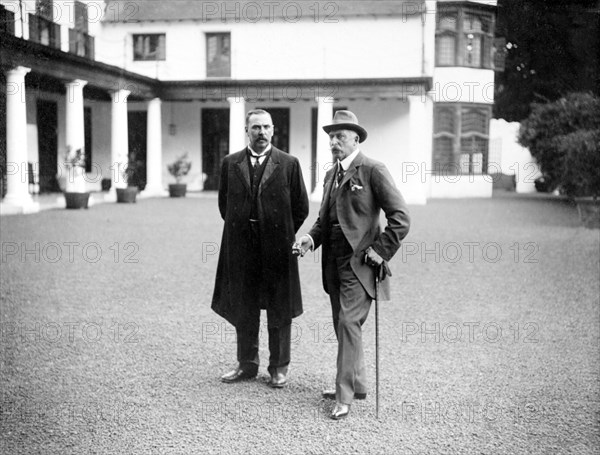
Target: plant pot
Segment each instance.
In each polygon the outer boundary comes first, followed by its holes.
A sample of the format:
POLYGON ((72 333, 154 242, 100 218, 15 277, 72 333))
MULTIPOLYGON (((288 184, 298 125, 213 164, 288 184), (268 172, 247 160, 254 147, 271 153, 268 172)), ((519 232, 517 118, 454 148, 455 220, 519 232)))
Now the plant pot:
POLYGON ((87 209, 89 200, 90 193, 88 192, 83 193, 79 192, 66 192, 64 193, 66 204, 66 209, 87 209))
POLYGON ((101 188, 103 192, 108 192, 111 188, 112 184, 112 180, 108 178, 103 178, 101 182, 101 188))
POLYGON ((187 184, 169 184, 169 193, 170 197, 184 197, 186 196, 187 184))
POLYGON ((116 188, 117 196, 117 203, 136 203, 136 198, 138 191, 138 187, 127 187, 125 188, 116 188))
POLYGON ((582 223, 586 228, 595 229, 600 229, 600 200, 595 200, 591 197, 577 197, 575 199, 580 219, 582 223))
POLYGON ((537 192, 548 193, 553 191, 554 190, 553 186, 549 180, 547 178, 543 177, 538 177, 538 178, 534 180, 534 185, 537 192))

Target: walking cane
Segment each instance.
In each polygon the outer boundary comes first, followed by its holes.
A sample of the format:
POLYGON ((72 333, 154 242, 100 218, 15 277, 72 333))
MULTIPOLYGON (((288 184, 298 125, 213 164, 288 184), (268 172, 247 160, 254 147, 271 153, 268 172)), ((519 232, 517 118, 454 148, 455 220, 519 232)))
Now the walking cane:
POLYGON ((375 342, 376 364, 376 419, 379 420, 379 317, 378 310, 380 275, 380 271, 381 266, 376 268, 375 279, 375 342))

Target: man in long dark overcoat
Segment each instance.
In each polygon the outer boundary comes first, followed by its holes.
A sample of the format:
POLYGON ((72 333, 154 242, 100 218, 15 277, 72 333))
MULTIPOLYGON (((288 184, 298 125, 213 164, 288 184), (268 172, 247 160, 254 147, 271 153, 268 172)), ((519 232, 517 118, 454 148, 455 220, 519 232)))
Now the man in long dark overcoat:
POLYGON ((213 310, 236 327, 238 367, 221 377, 222 382, 231 383, 256 377, 259 363, 260 310, 266 310, 269 340, 269 359, 270 387, 282 388, 287 384, 287 371, 290 360, 291 320, 303 312, 297 260, 291 250, 295 235, 308 215, 308 199, 298 159, 272 146, 273 124, 270 114, 263 110, 252 110, 246 115, 246 130, 250 144, 244 150, 225 156, 221 171, 218 203, 224 226, 212 305, 213 310))

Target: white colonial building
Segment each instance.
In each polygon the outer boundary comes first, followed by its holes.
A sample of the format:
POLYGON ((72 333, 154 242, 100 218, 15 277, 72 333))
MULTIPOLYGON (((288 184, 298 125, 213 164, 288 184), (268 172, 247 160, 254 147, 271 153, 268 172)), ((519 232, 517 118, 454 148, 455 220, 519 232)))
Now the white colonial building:
POLYGON ((0 0, 0 54, 5 91, 0 100, 2 142, 7 191, 3 203, 4 210, 36 210, 29 193, 31 179, 44 191, 56 191, 66 148, 85 149, 88 190, 99 191, 109 178, 112 188, 123 184, 116 168, 132 159, 141 164, 138 180, 147 195, 160 195, 171 182, 166 165, 185 152, 193 162, 187 181, 189 190, 216 190, 222 156, 245 147, 244 116, 250 108, 264 108, 272 113, 276 129, 273 143, 299 158, 308 190, 319 201, 324 171, 330 164, 327 135, 319 127, 330 122, 336 109, 351 109, 370 134, 362 148, 367 155, 386 163, 409 203, 425 203, 429 197, 491 197, 492 181, 489 177, 489 127, 494 89, 493 42, 496 1, 238 1, 104 1, 0 0))

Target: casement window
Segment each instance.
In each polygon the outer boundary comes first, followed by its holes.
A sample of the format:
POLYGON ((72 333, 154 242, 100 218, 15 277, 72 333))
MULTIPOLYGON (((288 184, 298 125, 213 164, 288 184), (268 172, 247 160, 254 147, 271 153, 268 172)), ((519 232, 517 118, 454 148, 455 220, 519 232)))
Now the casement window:
POLYGON ((494 24, 494 17, 492 13, 472 7, 468 7, 453 5, 439 7, 436 20, 436 66, 460 66, 491 69, 492 63, 494 24))
POLYGON ((60 36, 60 25, 53 22, 53 0, 36 0, 36 14, 29 14, 29 39, 32 41, 55 48, 60 49, 61 45, 60 36))
POLYGON ((434 106, 433 164, 434 173, 447 175, 464 174, 487 174, 489 148, 489 123, 491 116, 491 106, 487 105, 450 103, 439 103, 434 106))
POLYGON ((69 52, 92 59, 94 59, 94 46, 95 48, 94 38, 88 34, 88 19, 87 8, 85 4, 79 1, 75 1, 75 21, 74 28, 69 30, 69 52))
POLYGON ((231 77, 231 42, 230 33, 208 33, 206 36, 206 59, 207 77, 231 77))
POLYGON ((166 60, 166 34, 133 34, 133 42, 134 60, 141 61, 149 61, 166 60))
POLYGON ((13 35, 15 34, 15 14, 7 9, 2 5, 0 5, 0 32, 4 32, 13 35))

